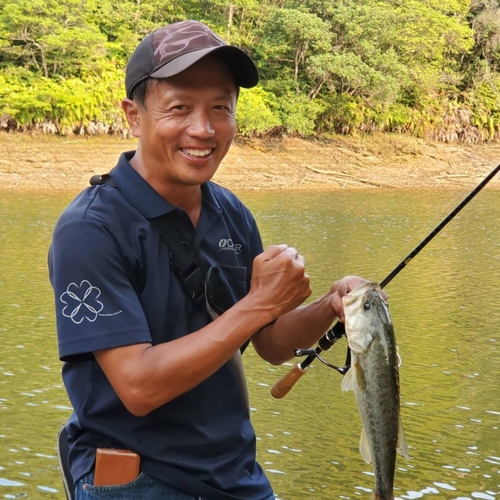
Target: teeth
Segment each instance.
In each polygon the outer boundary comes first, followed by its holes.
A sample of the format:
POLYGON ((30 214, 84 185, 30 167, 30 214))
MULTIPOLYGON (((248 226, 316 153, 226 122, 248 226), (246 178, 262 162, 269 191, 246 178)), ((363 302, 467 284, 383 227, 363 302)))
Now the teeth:
POLYGON ((211 153, 211 149, 202 150, 192 149, 184 149, 183 152, 188 155, 191 156, 199 157, 203 157, 207 156, 211 153))

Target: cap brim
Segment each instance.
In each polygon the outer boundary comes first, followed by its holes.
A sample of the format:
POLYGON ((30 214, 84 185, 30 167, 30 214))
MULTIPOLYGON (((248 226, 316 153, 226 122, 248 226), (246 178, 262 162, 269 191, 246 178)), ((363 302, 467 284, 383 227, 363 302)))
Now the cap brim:
POLYGON ((259 78, 257 69, 252 59, 242 50, 234 46, 225 45, 218 47, 212 47, 205 49, 197 50, 180 56, 154 71, 150 76, 154 78, 166 78, 174 76, 182 72, 207 55, 214 53, 218 54, 227 65, 233 74, 237 85, 241 87, 248 88, 254 87, 258 82, 259 78))

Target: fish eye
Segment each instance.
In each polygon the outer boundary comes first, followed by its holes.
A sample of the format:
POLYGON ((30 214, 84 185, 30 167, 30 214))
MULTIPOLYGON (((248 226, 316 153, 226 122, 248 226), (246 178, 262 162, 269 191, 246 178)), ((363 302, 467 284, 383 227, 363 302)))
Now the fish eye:
POLYGON ((370 310, 371 306, 371 303, 369 301, 365 301, 364 305, 363 303, 363 308, 366 310, 370 310))

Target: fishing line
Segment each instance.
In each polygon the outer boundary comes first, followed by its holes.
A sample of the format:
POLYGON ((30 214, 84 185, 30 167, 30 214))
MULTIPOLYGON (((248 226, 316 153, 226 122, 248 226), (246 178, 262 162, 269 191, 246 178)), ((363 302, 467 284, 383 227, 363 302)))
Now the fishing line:
MULTIPOLYGON (((408 240, 401 245, 396 251, 391 253, 398 255, 403 255, 409 248, 413 248, 415 242, 420 240, 414 233, 408 240)), ((450 206, 455 206, 464 198, 464 194, 460 189, 460 193, 453 197, 452 201, 450 202, 450 206)), ((429 227, 433 227, 440 221, 445 217, 442 213, 440 216, 433 215, 429 224, 429 227)), ((388 268, 390 269, 393 264, 392 259, 388 258, 386 262, 379 269, 384 269, 388 268)), ((474 207, 469 215, 471 218, 475 213, 479 211, 479 206, 474 207)))

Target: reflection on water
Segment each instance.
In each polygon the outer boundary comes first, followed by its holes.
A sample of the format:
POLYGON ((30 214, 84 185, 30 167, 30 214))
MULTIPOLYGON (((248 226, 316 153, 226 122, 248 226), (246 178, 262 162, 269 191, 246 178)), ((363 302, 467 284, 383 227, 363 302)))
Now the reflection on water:
MULTIPOLYGON (((387 288, 403 364, 401 368, 402 415, 412 460, 398 459, 396 477, 397 499, 500 499, 500 391, 499 387, 500 271, 500 203, 497 190, 486 189, 462 211, 387 288)), ((70 412, 60 377, 60 364, 57 358, 52 296, 47 277, 46 253, 55 220, 73 195, 1 193, 0 202, 0 492, 0 498, 43 498, 64 499, 55 448, 55 434, 70 412)), ((333 193, 240 193, 259 223, 265 244, 285 242, 298 248, 305 257, 315 297, 326 290, 334 280, 346 274, 357 274, 380 281, 465 197, 466 192, 432 191, 371 190, 333 193)), ((268 389, 293 366, 274 367, 262 362, 251 348, 245 354, 260 460, 281 500, 308 498, 319 500, 369 498, 373 483, 372 466, 365 464, 357 451, 361 426, 353 394, 340 391, 341 376, 316 361, 283 401, 272 400, 268 389)), ((342 339, 325 357, 333 363, 343 364, 347 344, 342 339)))

